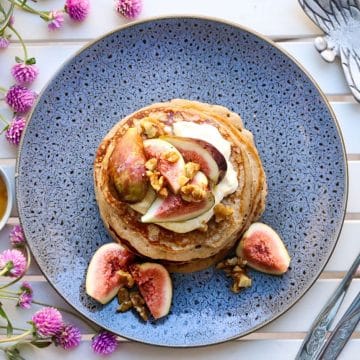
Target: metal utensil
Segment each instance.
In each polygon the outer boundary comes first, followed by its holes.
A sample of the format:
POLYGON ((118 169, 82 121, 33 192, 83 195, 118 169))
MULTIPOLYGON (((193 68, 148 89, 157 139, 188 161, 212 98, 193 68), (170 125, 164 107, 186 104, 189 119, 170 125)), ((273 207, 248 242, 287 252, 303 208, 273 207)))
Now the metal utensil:
POLYGON ((338 287, 332 295, 317 317, 304 340, 300 349, 296 357, 297 360, 310 360, 318 359, 318 357, 323 348, 326 341, 326 335, 342 303, 351 282, 360 264, 360 253, 357 257, 338 287))

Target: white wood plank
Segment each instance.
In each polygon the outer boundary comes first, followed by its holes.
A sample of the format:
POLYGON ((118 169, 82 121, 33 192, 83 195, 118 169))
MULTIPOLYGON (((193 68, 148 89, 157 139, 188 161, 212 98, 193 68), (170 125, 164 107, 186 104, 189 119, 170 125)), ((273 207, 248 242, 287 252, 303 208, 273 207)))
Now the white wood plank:
MULTIPOLYGON (((279 45, 298 60, 319 84, 320 88, 327 94, 338 94, 349 93, 341 67, 337 62, 329 64, 322 60, 322 59, 314 47, 312 41, 304 41, 300 42, 278 42, 279 45)), ((32 87, 38 92, 43 88, 46 83, 61 66, 62 64, 86 44, 84 41, 77 43, 66 43, 59 46, 55 43, 47 44, 36 44, 32 43, 28 48, 29 54, 37 59, 37 63, 40 70, 40 75, 32 87)), ((11 67, 14 63, 14 56, 22 56, 22 49, 18 44, 14 44, 6 50, 6 56, 0 57, 0 68, 9 70, 3 72, 4 74, 2 81, 2 86, 10 86, 13 82, 10 72, 11 67)))
POLYGON ((358 103, 332 102, 331 105, 333 108, 340 126, 344 139, 346 151, 349 154, 360 154, 360 143, 359 139, 360 129, 360 104, 358 103))
MULTIPOLYGON (((167 360, 170 358, 178 360, 237 360, 241 359, 252 360, 266 359, 270 357, 279 360, 285 360, 294 359, 297 352, 301 344, 301 340, 257 340, 255 341, 234 341, 209 347, 183 349, 165 348, 156 347, 137 343, 122 343, 114 353, 105 358, 111 360, 119 359, 126 360, 142 359, 145 360, 167 360)), ((101 358, 92 352, 89 341, 83 341, 79 347, 72 351, 67 352, 61 349, 52 347, 40 350, 28 347, 23 349, 22 354, 26 359, 49 360, 68 360, 80 359, 93 360, 101 358)), ((360 340, 352 339, 345 347, 338 360, 354 360, 360 351, 360 340)))
POLYGON ((350 161, 348 162, 349 174, 349 193, 347 210, 348 212, 359 213, 360 211, 360 189, 359 185, 360 179, 360 162, 358 161, 350 161))
MULTIPOLYGON (((259 32, 274 37, 298 37, 319 34, 320 30, 308 19, 296 1, 280 0, 264 0, 260 2, 255 0, 227 0, 220 4, 215 1, 202 0, 198 1, 188 0, 179 1, 157 0, 148 0, 143 2, 144 7, 139 20, 160 16, 177 15, 198 15, 215 17, 234 22, 250 27, 259 32)), ((127 22, 114 11, 113 2, 91 1, 92 10, 87 20, 81 24, 74 24, 67 20, 60 31, 49 32, 46 25, 40 18, 17 10, 15 25, 24 38, 40 40, 49 39, 71 39, 75 38, 88 39, 97 37, 122 25, 127 22)), ((60 9, 64 5, 64 0, 49 0, 37 4, 31 3, 35 8, 46 10, 60 9)))

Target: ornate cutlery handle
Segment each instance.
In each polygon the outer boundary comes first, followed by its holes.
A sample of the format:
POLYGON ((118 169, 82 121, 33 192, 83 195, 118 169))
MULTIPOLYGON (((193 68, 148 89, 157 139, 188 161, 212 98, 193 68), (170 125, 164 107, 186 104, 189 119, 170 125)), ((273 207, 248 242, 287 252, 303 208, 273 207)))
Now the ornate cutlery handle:
POLYGON ((326 360, 333 360, 337 359, 344 346, 345 346, 352 334, 360 320, 360 291, 348 309, 335 328, 328 340, 325 346, 319 355, 319 358, 326 360))
POLYGON ((296 357, 296 360, 312 360, 317 358, 326 340, 326 335, 338 311, 356 271, 360 264, 360 255, 359 253, 356 259, 336 290, 332 295, 314 322, 310 330, 305 338, 299 351, 296 357))

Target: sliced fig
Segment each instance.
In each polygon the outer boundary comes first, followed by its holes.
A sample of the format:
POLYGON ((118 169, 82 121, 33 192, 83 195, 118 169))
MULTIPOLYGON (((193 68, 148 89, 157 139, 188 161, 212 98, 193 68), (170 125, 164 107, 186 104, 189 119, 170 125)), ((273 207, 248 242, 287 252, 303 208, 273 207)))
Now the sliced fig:
POLYGON ((182 155, 185 161, 198 163, 202 172, 204 172, 207 177, 216 184, 223 178, 227 170, 227 163, 225 157, 221 153, 221 152, 208 142, 198 139, 189 138, 173 136, 164 136, 160 139, 167 141, 176 147, 182 155))
POLYGON ((125 134, 118 139, 109 160, 109 171, 120 200, 129 203, 135 203, 141 201, 145 196, 149 187, 145 165, 146 159, 144 151, 142 139, 135 128, 129 128, 125 134))
POLYGON ((151 205, 154 201, 156 197, 156 194, 154 190, 150 187, 149 188, 145 196, 141 201, 134 204, 131 204, 130 207, 141 214, 145 214, 150 207, 151 205))
POLYGON ((93 298, 103 304, 105 304, 115 297, 120 287, 122 286, 120 282, 120 276, 117 272, 120 270, 128 270, 129 265, 134 261, 135 256, 118 243, 109 243, 100 247, 93 256, 89 264, 86 277, 86 293, 93 298))
POLYGON ((259 271, 276 275, 281 275, 287 271, 290 263, 290 257, 283 242, 277 233, 268 225, 259 222, 252 224, 242 237, 236 251, 236 255, 247 261, 247 264, 251 267, 259 271))
POLYGON ((208 187, 208 179, 204 173, 200 171, 199 170, 191 181, 190 183, 194 185, 197 185, 205 189, 208 187))
POLYGON ((174 222, 189 220, 198 216, 206 212, 214 205, 215 201, 213 194, 211 192, 207 192, 207 196, 204 200, 197 202, 187 202, 179 195, 170 194, 165 198, 158 197, 153 203, 145 215, 142 216, 141 221, 145 223, 151 223, 174 222))
POLYGON ((159 139, 148 139, 144 141, 144 146, 145 152, 148 158, 154 158, 158 159, 157 169, 166 180, 174 194, 178 193, 181 187, 181 178, 185 176, 185 163, 182 156, 174 146, 167 142, 163 140, 159 139), (176 161, 170 161, 166 159, 166 154, 175 154, 176 161))
POLYGON ((155 319, 158 319, 167 315, 170 309, 172 297, 172 282, 169 274, 165 267, 159 264, 146 262, 141 264, 135 264, 130 267, 131 273, 150 312, 155 319))

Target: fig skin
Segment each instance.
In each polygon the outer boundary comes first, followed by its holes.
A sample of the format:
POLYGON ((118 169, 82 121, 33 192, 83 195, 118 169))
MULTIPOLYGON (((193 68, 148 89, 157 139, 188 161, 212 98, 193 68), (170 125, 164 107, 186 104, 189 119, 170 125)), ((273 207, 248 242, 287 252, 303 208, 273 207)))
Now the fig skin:
POLYGON ((169 312, 171 304, 173 291, 172 282, 169 273, 163 265, 147 262, 140 264, 134 264, 130 266, 130 271, 151 314, 156 319, 166 316, 169 312))
POLYGON ((148 158, 156 158, 158 161, 157 169, 166 180, 173 193, 176 194, 179 192, 181 187, 180 182, 180 178, 185 175, 185 163, 182 156, 174 146, 167 142, 163 140, 159 139, 148 139, 144 141, 144 146, 145 152, 148 158), (174 152, 179 156, 178 160, 172 163, 164 159, 163 155, 169 151, 174 152))
POLYGON ((109 173, 114 185, 120 200, 127 203, 135 203, 141 201, 146 195, 149 185, 145 167, 146 159, 142 140, 136 129, 137 128, 129 128, 125 134, 118 139, 109 160, 109 173))
POLYGON ((86 293, 100 303, 105 304, 115 297, 122 284, 120 284, 120 277, 117 273, 118 270, 122 270, 127 271, 130 264, 134 262, 135 256, 118 243, 109 243, 100 247, 94 254, 88 266, 86 277, 86 293))
POLYGON ((258 222, 252 224, 242 237, 237 247, 236 252, 237 256, 247 261, 247 265, 261 272, 276 275, 282 275, 287 271, 291 260, 286 248, 283 242, 277 233, 269 225, 258 222))
POLYGON ((214 146, 207 142, 199 139, 171 136, 163 136, 160 138, 175 146, 182 155, 185 161, 188 162, 192 161, 199 164, 202 172, 215 184, 219 183, 225 175, 227 170, 227 163, 225 157, 214 146))

